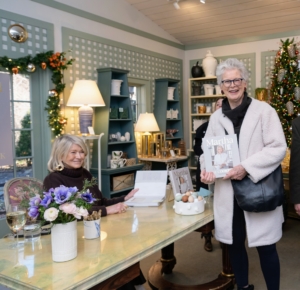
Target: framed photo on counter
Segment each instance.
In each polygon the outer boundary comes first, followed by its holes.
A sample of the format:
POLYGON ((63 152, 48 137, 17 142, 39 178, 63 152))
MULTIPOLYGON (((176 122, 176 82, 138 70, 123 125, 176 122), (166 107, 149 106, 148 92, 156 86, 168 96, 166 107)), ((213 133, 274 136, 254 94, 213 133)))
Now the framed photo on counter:
POLYGON ((188 167, 185 167, 169 171, 169 175, 172 186, 174 196, 178 193, 184 194, 185 193, 188 191, 194 191, 189 169, 188 167))

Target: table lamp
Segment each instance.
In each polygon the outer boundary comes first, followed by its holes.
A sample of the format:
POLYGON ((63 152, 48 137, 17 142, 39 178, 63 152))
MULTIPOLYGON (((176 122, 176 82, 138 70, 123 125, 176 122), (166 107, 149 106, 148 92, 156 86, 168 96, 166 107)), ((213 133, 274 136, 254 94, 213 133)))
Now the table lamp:
POLYGON ((92 126, 93 114, 93 110, 91 107, 105 106, 105 104, 99 89, 95 81, 91 80, 77 80, 75 83, 70 95, 67 105, 68 106, 76 107, 80 107, 78 111, 79 115, 80 131, 82 135, 86 135, 89 133, 88 128, 92 126))
POLYGON ((144 132, 142 135, 142 156, 145 157, 151 157, 151 153, 150 142, 151 144, 152 135, 150 132, 160 131, 157 122, 153 113, 141 113, 139 116, 135 129, 136 132, 144 132))

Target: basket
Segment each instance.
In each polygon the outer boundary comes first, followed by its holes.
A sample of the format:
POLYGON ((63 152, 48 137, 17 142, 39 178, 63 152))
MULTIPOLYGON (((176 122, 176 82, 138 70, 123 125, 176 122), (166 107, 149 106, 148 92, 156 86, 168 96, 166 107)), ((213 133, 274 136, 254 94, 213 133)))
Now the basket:
POLYGON ((126 167, 127 166, 131 166, 136 164, 136 158, 129 158, 131 159, 127 159, 126 167))

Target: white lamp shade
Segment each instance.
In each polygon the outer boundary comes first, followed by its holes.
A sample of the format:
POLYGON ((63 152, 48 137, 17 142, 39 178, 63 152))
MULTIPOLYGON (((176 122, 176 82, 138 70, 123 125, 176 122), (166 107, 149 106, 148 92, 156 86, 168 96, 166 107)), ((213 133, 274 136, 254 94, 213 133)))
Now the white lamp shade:
POLYGON ((160 130, 154 115, 153 113, 141 113, 139 116, 137 123, 135 127, 135 131, 138 132, 151 132, 160 131, 160 130))
POLYGON ((77 80, 75 83, 70 95, 69 99, 67 103, 67 106, 79 107, 83 105, 88 105, 92 107, 103 106, 105 106, 105 104, 99 89, 95 81, 91 80, 77 80))

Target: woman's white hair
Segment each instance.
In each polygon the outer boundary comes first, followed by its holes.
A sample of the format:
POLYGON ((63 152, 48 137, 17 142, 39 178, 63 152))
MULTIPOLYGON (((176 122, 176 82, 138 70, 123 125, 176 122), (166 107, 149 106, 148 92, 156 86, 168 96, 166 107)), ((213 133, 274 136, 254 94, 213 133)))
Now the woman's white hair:
POLYGON ((66 134, 56 138, 52 146, 52 149, 49 161, 48 162, 48 169, 50 172, 59 171, 63 169, 64 167, 62 160, 67 156, 72 145, 75 144, 81 147, 86 157, 87 155, 87 148, 85 143, 83 139, 77 136, 73 135, 66 134))
POLYGON ((235 69, 239 70, 239 71, 241 75, 241 79, 242 77, 247 84, 249 76, 249 75, 247 70, 243 63, 244 62, 242 62, 235 58, 229 58, 224 61, 220 63, 217 67, 216 71, 217 81, 219 85, 221 85, 222 77, 225 71, 235 69))

